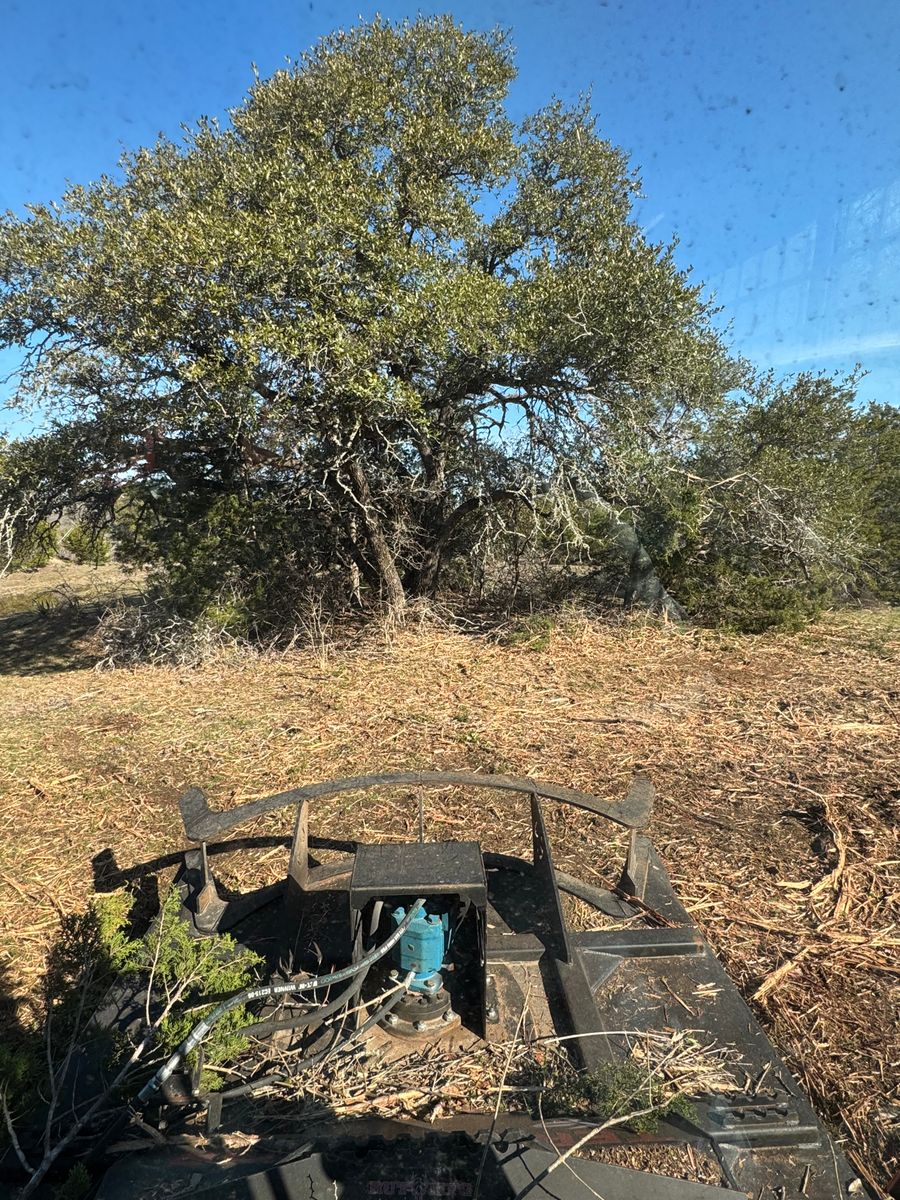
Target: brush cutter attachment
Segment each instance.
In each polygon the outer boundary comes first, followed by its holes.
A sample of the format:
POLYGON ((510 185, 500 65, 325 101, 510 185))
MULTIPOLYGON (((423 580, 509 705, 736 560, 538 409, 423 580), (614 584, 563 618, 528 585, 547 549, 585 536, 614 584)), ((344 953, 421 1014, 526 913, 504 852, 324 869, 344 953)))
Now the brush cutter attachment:
POLYGON ((507 1111, 502 1081, 487 1105, 421 1120, 384 1119, 370 1106, 366 1116, 321 1112, 304 1122, 305 1107, 254 1102, 255 1080, 204 1096, 177 1061, 167 1079, 141 1093, 148 1102, 205 1111, 207 1139, 200 1157, 177 1144, 120 1159, 101 1184, 99 1200, 190 1190, 191 1197, 450 1197, 636 1200, 710 1200, 743 1194, 773 1200, 838 1200, 865 1192, 673 890, 661 860, 642 830, 650 818, 653 797, 649 780, 639 776, 622 802, 612 803, 536 780, 455 773, 406 772, 323 782, 217 813, 197 789, 180 801, 189 849, 178 879, 185 919, 199 938, 226 931, 264 955, 273 982, 252 991, 260 1007, 252 1036, 305 1052, 308 1063, 339 1062, 350 1046, 367 1046, 379 1068, 417 1050, 468 1052, 479 1046, 513 1047, 528 1037, 539 1048, 565 1048, 573 1069, 573 1112, 548 1115, 539 1108, 540 1078, 532 1085, 534 1104, 507 1111), (532 846, 529 859, 482 852, 476 841, 348 845, 346 857, 320 864, 309 822, 316 801, 339 793, 400 786, 416 788, 459 786, 494 789, 529 807, 532 846), (615 885, 601 888, 555 869, 542 806, 548 800, 586 810, 631 830, 627 856, 615 885), (288 805, 296 810, 286 879, 239 896, 219 887, 212 867, 219 852, 237 845, 223 840, 236 826, 288 805), (615 1079, 660 1078, 679 1067, 679 1047, 717 1056, 721 1071, 691 1077, 690 1095, 649 1115, 608 1094, 615 1079), (574 930, 567 919, 567 894, 595 913, 595 929, 574 930), (311 1009, 309 988, 341 985, 311 1009), (239 1157, 220 1149, 245 1137, 239 1157), (705 1173, 683 1179, 700 1162, 712 1165, 705 1173))

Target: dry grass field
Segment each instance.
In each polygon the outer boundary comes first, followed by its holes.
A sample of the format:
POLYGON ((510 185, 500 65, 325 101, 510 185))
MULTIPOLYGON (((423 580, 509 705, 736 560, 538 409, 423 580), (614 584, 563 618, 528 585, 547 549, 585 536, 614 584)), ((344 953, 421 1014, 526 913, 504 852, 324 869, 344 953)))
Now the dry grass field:
MULTIPOLYGON (((525 626, 509 638, 467 635, 428 621, 388 638, 371 633, 338 650, 296 651, 280 656, 231 655, 197 669, 95 670, 81 629, 60 641, 58 614, 20 614, 8 602, 0 623, 0 968, 5 987, 25 1018, 61 915, 85 905, 98 873, 152 861, 183 846, 176 797, 190 784, 200 784, 220 807, 320 778, 405 767, 509 772, 551 780, 606 797, 621 796, 636 768, 650 772, 659 796, 650 831, 682 897, 859 1168, 883 1186, 900 1162, 900 614, 883 610, 832 615, 803 634, 738 637, 638 623, 602 624, 575 617, 525 626)), ((528 832, 524 804, 446 790, 427 794, 425 807, 434 837, 480 836, 489 848, 516 852, 528 832)), ((356 838, 415 836, 416 807, 409 794, 394 792, 325 802, 314 816, 314 833, 356 838)), ((619 846, 611 827, 583 812, 552 810, 557 865, 593 880, 611 871, 619 846)), ((283 872, 283 851, 262 850, 252 868, 261 883, 283 872)), ((284 833, 285 821, 267 817, 248 833, 284 833)))

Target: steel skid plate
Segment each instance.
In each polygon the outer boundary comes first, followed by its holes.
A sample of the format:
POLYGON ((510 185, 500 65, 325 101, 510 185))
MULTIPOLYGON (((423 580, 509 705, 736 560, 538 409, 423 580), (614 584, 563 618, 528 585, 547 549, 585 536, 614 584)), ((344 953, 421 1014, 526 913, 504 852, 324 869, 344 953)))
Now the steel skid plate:
POLYGON ((375 1197, 390 1197, 396 1200, 517 1200, 526 1196, 534 1200, 626 1200, 725 1200, 736 1195, 733 1191, 582 1159, 570 1159, 571 1168, 547 1172, 557 1155, 535 1145, 500 1143, 485 1146, 463 1133, 426 1133, 416 1136, 402 1135, 350 1137, 338 1134, 320 1136, 315 1144, 272 1163, 262 1163, 257 1155, 244 1156, 222 1168, 175 1151, 130 1156, 107 1175, 96 1200, 128 1200, 140 1196, 211 1198, 218 1200, 334 1200, 371 1200, 375 1197), (166 1179, 166 1193, 158 1191, 160 1179, 166 1179))
MULTIPOLYGON (((533 836, 531 861, 485 853, 480 871, 469 846, 455 853, 447 878, 435 879, 436 893, 455 894, 477 914, 469 944, 460 938, 458 970, 447 972, 448 1004, 474 1039, 502 1043, 513 1037, 527 1007, 531 1034, 564 1037, 575 1061, 587 1071, 625 1060, 642 1034, 690 1032, 699 1045, 736 1050, 738 1091, 693 1096, 691 1117, 663 1120, 652 1134, 635 1134, 622 1125, 602 1130, 578 1117, 537 1122, 522 1112, 460 1114, 428 1123, 363 1118, 309 1126, 285 1150, 284 1127, 270 1130, 240 1102, 222 1112, 223 1130, 239 1130, 252 1120, 256 1142, 237 1165, 178 1163, 178 1151, 129 1156, 106 1177, 99 1200, 144 1194, 137 1176, 158 1166, 170 1180, 193 1177, 191 1196, 368 1197, 472 1197, 482 1197, 554 1197, 558 1200, 692 1200, 742 1194, 757 1200, 838 1200, 867 1194, 677 896, 656 850, 640 830, 649 817, 652 792, 643 778, 618 807, 548 784, 494 777, 405 773, 308 786, 228 813, 214 813, 196 790, 184 798, 183 813, 189 838, 216 838, 240 822, 287 803, 298 806, 288 877, 282 889, 220 900, 212 875, 215 853, 190 855, 180 879, 186 914, 200 935, 217 919, 239 939, 262 948, 271 963, 304 963, 305 940, 328 962, 350 961, 359 947, 347 913, 360 913, 390 877, 391 862, 367 851, 355 879, 360 892, 351 904, 354 856, 318 867, 308 827, 310 803, 315 797, 367 786, 469 784, 522 792, 530 806, 533 836), (617 887, 603 890, 555 870, 542 812, 542 798, 578 805, 632 828, 630 847, 617 887), (689 1147, 719 1165, 721 1186, 694 1183, 572 1155, 561 1169, 548 1170, 556 1157, 594 1129, 590 1146, 689 1147), (566 923, 563 893, 575 895, 602 913, 604 928, 575 932, 566 923), (372 871, 375 890, 361 888, 372 871)), ((419 895, 428 895, 427 879, 414 873, 436 850, 399 853, 419 895)))

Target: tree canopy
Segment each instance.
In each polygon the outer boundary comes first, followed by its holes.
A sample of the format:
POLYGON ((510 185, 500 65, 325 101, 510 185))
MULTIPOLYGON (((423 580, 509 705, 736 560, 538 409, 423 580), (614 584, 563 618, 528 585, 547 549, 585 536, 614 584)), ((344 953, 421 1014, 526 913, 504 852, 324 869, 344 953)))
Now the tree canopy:
POLYGON ((601 136, 587 100, 568 108, 557 101, 517 124, 504 108, 515 65, 506 35, 467 32, 447 16, 393 25, 380 20, 328 37, 293 66, 255 84, 224 127, 211 121, 123 158, 118 173, 0 224, 0 343, 28 348, 17 395, 53 415, 49 432, 6 448, 5 503, 29 492, 34 520, 73 503, 117 522, 120 554, 164 567, 169 586, 188 604, 231 586, 260 612, 284 613, 285 597, 316 580, 364 603, 380 597, 398 611, 411 595, 434 594, 449 572, 468 586, 489 549, 515 555, 525 542, 545 556, 604 545, 622 554, 626 596, 666 606, 673 585, 698 580, 713 559, 746 573, 773 555, 800 579, 845 555, 833 494, 823 497, 815 447, 790 445, 791 406, 806 397, 825 423, 829 399, 849 420, 853 395, 836 383, 808 378, 781 390, 727 353, 698 287, 675 264, 673 246, 647 241, 631 210, 640 185, 624 154, 601 136), (758 532, 756 561, 741 563, 741 521, 758 532), (787 511, 788 497, 808 496, 803 512, 787 511), (806 465, 801 489, 792 465, 799 454, 806 465))

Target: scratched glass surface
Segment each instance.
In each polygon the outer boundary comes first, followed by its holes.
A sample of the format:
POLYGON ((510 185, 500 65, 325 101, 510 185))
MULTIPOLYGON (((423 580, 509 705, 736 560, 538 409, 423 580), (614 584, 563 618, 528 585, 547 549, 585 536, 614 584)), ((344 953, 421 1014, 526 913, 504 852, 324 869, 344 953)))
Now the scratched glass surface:
MULTIPOLYGON (((518 76, 511 89, 510 114, 518 118, 556 94, 567 102, 588 91, 603 134, 626 150, 644 182, 638 214, 644 229, 660 240, 679 239, 677 258, 722 306, 718 319, 736 351, 782 375, 810 370, 847 373, 859 362, 867 372, 857 391, 860 401, 894 402, 900 363, 900 15, 895 0, 863 0, 849 7, 837 0, 724 3, 720 0, 460 0, 452 5, 421 3, 418 12, 447 11, 470 28, 507 27, 515 44, 518 76)), ((98 0, 72 5, 59 0, 5 0, 0 48, 0 211, 58 198, 67 181, 88 182, 111 170, 121 150, 152 143, 160 131, 173 137, 203 114, 223 118, 251 84, 253 63, 264 77, 335 28, 381 13, 390 20, 416 15, 412 6, 390 0, 358 8, 319 0, 161 1, 152 5, 115 6, 98 0)), ((16 366, 17 350, 2 353, 0 376, 16 366)), ((28 416, 7 417, 18 433, 28 416)))

